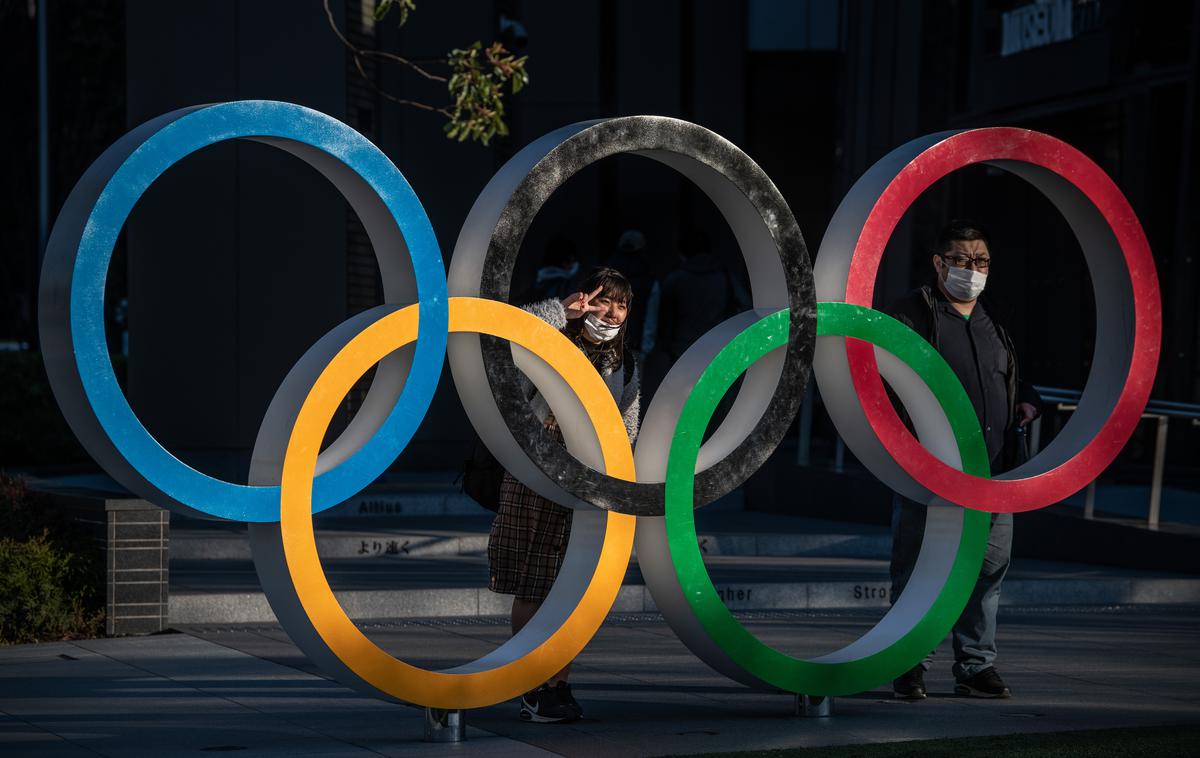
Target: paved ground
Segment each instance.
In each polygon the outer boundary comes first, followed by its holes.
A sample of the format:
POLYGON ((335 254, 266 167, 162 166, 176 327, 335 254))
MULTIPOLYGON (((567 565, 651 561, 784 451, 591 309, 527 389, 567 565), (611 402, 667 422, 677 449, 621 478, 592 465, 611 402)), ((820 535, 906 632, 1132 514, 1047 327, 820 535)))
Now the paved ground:
MULTIPOLYGON (((256 755, 546 755, 658 755, 1108 727, 1200 722, 1200 606, 1006 609, 1002 614, 1001 668, 1017 696, 1005 702, 953 698, 946 645, 928 681, 934 696, 920 703, 898 703, 884 690, 836 700, 833 719, 794 719, 790 696, 749 691, 714 673, 692 656, 653 613, 611 617, 578 661, 573 679, 587 719, 570 726, 539 726, 519 723, 512 703, 469 712, 470 740, 460 747, 420 743, 422 713, 418 709, 364 698, 318 675, 276 626, 195 627, 182 634, 0 648, 0 754, 50 756, 241 753, 256 755)), ((446 666, 481 654, 507 636, 504 618, 379 621, 365 628, 385 648, 423 666, 446 666)), ((749 626, 769 642, 793 654, 811 655, 844 644, 871 624, 875 611, 743 613, 749 626)))

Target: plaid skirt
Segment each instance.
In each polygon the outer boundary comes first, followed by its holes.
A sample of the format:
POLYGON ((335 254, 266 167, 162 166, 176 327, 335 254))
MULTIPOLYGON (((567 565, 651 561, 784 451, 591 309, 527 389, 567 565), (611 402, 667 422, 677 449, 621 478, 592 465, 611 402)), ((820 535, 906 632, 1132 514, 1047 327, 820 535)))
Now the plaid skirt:
POLYGON ((505 472, 501 487, 497 515, 493 523, 488 543, 489 575, 489 590, 498 593, 515 595, 517 599, 536 601, 545 599, 562 565, 571 528, 572 511, 540 496, 505 472))

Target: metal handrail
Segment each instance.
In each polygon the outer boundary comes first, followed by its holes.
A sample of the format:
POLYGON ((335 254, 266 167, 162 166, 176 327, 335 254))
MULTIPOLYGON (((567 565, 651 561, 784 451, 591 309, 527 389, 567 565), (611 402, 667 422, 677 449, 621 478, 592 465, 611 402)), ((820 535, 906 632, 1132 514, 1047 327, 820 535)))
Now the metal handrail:
MULTIPOLYGON (((1164 415, 1170 417, 1200 420, 1200 404, 1161 400, 1150 400, 1146 407, 1145 413, 1151 415, 1164 415)), ((1034 389, 1041 395, 1044 401, 1056 403, 1077 404, 1082 394, 1080 390, 1059 388, 1035 385, 1034 389)))
MULTIPOLYGON (((1168 422, 1170 418, 1189 418, 1194 426, 1200 425, 1200 404, 1150 399, 1141 417, 1156 419, 1155 449, 1153 463, 1147 521, 1148 528, 1158 530, 1161 505, 1162 486, 1167 440, 1168 422)), ((1074 411, 1083 393, 1078 390, 1039 386, 1033 386, 1045 402, 1054 404, 1058 411, 1074 411)), ((1089 520, 1094 518, 1096 490, 1096 480, 1088 484, 1085 494, 1084 517, 1089 520)), ((1040 439, 1041 421, 1040 417, 1033 422, 1030 435, 1031 441, 1031 454, 1036 454, 1040 439)))
MULTIPOLYGON (((1186 418, 1191 420, 1193 426, 1200 426, 1200 404, 1160 400, 1150 400, 1141 418, 1156 419, 1155 449, 1153 463, 1147 521, 1148 528, 1157 531, 1159 524, 1168 424, 1169 418, 1186 418)), ((809 383, 802 406, 798 432, 797 465, 808 465, 810 461, 811 433, 815 395, 813 383, 809 383)), ((1076 409, 1082 394, 1080 390, 1034 385, 1043 401, 1058 411, 1072 411, 1076 409)), ((1094 519, 1096 493, 1096 480, 1087 485, 1085 495, 1084 518, 1094 519)), ((1032 422, 1029 436, 1031 456, 1037 454, 1040 446, 1042 415, 1032 422)), ((840 435, 835 434, 835 453, 834 470, 840 472, 844 468, 845 446, 840 435)))

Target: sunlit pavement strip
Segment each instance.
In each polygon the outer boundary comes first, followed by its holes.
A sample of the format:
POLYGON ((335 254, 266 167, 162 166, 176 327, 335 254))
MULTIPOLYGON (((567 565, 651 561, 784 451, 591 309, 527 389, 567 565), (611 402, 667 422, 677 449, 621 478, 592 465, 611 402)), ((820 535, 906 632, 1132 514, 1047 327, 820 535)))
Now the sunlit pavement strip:
MULTIPOLYGON (((732 684, 697 661, 653 613, 611 617, 578 661, 572 679, 588 718, 569 727, 521 724, 512 703, 469 712, 470 740, 460 747, 421 743, 421 710, 363 697, 319 676, 276 625, 195 627, 188 634, 0 647, 0 754, 51 756, 240 753, 246 755, 540 755, 654 755, 1146 725, 1200 722, 1200 606, 1113 608, 1006 608, 1001 611, 999 667, 1017 695, 1007 702, 953 698, 948 641, 939 649, 928 700, 913 704, 894 701, 885 690, 837 700, 833 720, 792 719, 790 696, 751 691, 732 684)), ((481 654, 508 636, 504 618, 367 623, 366 632, 387 650, 426 666, 445 665, 481 654)), ((766 641, 797 654, 812 654, 844 644, 878 617, 879 611, 745 613, 740 617, 766 641)))

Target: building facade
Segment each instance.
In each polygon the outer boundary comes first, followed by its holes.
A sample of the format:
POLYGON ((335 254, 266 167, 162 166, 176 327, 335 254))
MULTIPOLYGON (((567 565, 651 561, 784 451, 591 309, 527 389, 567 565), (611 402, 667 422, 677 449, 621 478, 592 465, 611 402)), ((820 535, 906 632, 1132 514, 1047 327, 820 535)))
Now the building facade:
MULTIPOLYGON (((93 72, 124 100, 123 123, 101 123, 52 151, 55 212, 79 174, 119 133, 157 114, 194 103, 249 98, 287 99, 341 118, 374 140, 402 170, 425 204, 447 260, 471 204, 493 173, 524 144, 565 123, 604 116, 649 113, 690 119, 729 138, 763 166, 789 200, 814 256, 829 218, 847 189, 873 162, 904 142, 930 132, 995 125, 1035 128, 1074 144, 1113 176, 1140 216, 1155 253, 1163 290, 1165 341, 1155 398, 1200 402, 1200 352, 1197 348, 1197 100, 1200 3, 1120 3, 1113 0, 929 0, 920 3, 796 0, 535 3, 524 0, 421 4, 402 29, 395 14, 376 23, 371 0, 331 2, 333 20, 355 46, 398 52, 414 60, 436 59, 472 41, 499 39, 529 59, 530 87, 508 101, 511 134, 487 146, 446 140, 441 116, 394 102, 394 97, 441 103, 444 87, 396 66, 368 61, 361 73, 318 4, 215 2, 189 5, 129 0, 120 12, 92 14, 125 64, 116 75, 110 61, 93 72)), ((130 221, 111 300, 129 303, 114 331, 128 327, 128 393, 134 407, 165 446, 214 476, 242 478, 262 413, 287 369, 327 329, 381 299, 373 256, 360 226, 333 189, 306 166, 261 144, 216 145, 174 167, 148 192, 130 221)), ((971 216, 992 230, 996 264, 988 288, 1015 306, 1009 321, 1032 381, 1067 388, 1082 388, 1091 361, 1093 300, 1082 256, 1070 230, 1047 201, 1016 177, 980 166, 959 172, 928 190, 896 229, 877 288, 880 308, 929 276, 930 240, 948 217, 971 216)), ((660 164, 624 155, 581 171, 548 202, 531 229, 518 265, 516 289, 533 275, 550 238, 568 236, 585 264, 606 260, 625 229, 641 229, 656 276, 674 269, 685 233, 700 227, 735 281, 745 277, 732 237, 704 196, 660 164)), ((471 433, 447 377, 431 412, 399 468, 450 468, 465 456, 471 433)), ((6 229, 5 332, 0 341, 29 342, 32 307, 7 307, 29 293, 37 253, 25 224, 6 229)), ((69 72, 88 70, 87 60, 51 79, 51 121, 86 119, 71 104, 90 89, 69 72)), ((24 16, 4 33, 24 41, 32 27, 24 16)), ((75 19, 51 19, 64 42, 75 19)), ((5 54, 25 60, 31 48, 23 42, 5 54)), ((26 161, 11 177, 34 177, 26 161)), ((30 128, 10 124, 29 145, 30 128)), ((1128 463, 1141 461, 1136 438, 1128 463)))

